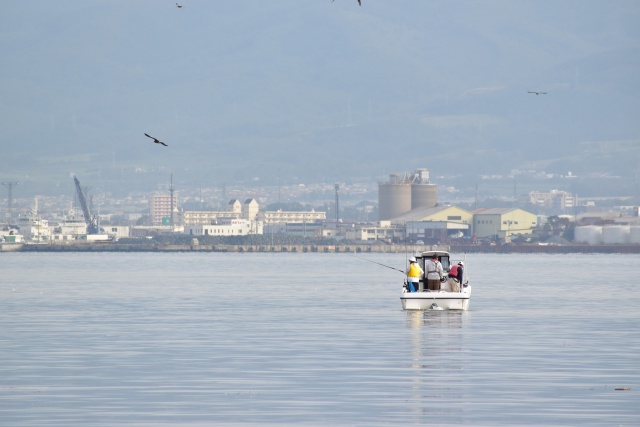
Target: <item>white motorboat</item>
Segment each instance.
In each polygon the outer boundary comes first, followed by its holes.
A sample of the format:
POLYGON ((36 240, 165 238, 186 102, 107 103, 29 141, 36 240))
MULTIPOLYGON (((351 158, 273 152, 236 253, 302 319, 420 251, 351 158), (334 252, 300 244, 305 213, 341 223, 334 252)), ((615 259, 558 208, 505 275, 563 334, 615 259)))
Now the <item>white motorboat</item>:
POLYGON ((452 290, 451 281, 447 280, 447 274, 453 264, 457 264, 458 261, 452 261, 448 252, 444 251, 426 251, 415 257, 422 269, 426 272, 425 262, 431 259, 433 255, 437 256, 443 267, 444 275, 440 290, 436 291, 431 291, 427 289, 425 276, 421 277, 420 282, 420 287, 424 291, 410 292, 407 282, 405 281, 400 299, 404 310, 468 310, 470 301, 471 291, 467 273, 466 264, 462 284, 453 283, 454 287, 458 284, 459 290, 452 290))

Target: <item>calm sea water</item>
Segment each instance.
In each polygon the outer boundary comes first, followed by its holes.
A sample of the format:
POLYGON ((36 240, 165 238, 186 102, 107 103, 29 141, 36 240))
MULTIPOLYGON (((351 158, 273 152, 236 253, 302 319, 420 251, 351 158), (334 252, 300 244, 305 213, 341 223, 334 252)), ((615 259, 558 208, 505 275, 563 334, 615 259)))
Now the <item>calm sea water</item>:
POLYGON ((403 274, 360 258, 403 269, 405 254, 298 254, 109 254, 0 253, 0 426, 76 426, 339 425, 362 426, 399 425, 564 425, 623 426, 640 425, 640 255, 468 255, 467 270, 474 288, 469 312, 402 312, 399 297, 403 274))

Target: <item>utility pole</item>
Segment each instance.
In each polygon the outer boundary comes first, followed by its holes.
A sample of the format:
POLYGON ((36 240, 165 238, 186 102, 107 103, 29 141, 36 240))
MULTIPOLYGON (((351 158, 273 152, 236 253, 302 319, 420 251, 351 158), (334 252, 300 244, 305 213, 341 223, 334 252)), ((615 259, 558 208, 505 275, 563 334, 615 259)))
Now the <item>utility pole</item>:
POLYGON ((339 185, 340 184, 336 183, 334 189, 335 187, 335 202, 336 210, 335 214, 336 224, 337 225, 339 221, 339 197, 338 193, 339 189, 339 185))
POLYGON ((175 230, 174 229, 174 190, 172 182, 172 178, 173 174, 171 172, 170 179, 170 185, 169 189, 170 193, 170 219, 171 231, 175 230))
POLYGON ((278 175, 278 209, 281 209, 281 182, 280 175, 278 175))
POLYGON ((7 187, 8 191, 8 200, 7 205, 8 209, 9 223, 11 223, 13 219, 12 212, 12 204, 13 200, 12 195, 12 190, 14 186, 19 185, 19 182, 2 182, 3 186, 7 187))
POLYGON ((474 209, 477 210, 478 208, 478 186, 476 182, 475 189, 475 194, 474 201, 475 199, 474 209))
POLYGON ((222 193, 223 191, 222 200, 223 200, 222 204, 222 208, 223 210, 228 201, 227 198, 226 183, 223 183, 222 193))

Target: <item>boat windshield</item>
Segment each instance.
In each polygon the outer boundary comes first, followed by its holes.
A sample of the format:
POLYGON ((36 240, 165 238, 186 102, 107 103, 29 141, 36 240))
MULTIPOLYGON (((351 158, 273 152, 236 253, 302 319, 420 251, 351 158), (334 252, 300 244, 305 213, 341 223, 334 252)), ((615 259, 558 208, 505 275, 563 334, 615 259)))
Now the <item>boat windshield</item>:
MULTIPOLYGON (((448 272, 450 268, 450 259, 448 255, 442 255, 438 257, 440 262, 441 262, 443 269, 444 270, 448 272)), ((418 262, 420 266, 424 269, 426 268, 426 263, 429 259, 430 258, 416 257, 418 262)))

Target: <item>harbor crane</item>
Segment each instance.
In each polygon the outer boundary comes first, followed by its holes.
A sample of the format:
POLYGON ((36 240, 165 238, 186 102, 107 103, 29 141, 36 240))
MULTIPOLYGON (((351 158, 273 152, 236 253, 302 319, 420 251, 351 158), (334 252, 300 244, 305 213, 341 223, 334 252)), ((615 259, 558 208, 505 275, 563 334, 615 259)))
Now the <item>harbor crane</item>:
POLYGON ((77 193, 81 206, 86 225, 87 225, 87 234, 98 234, 99 230, 97 223, 97 219, 95 216, 91 216, 86 200, 81 188, 80 183, 76 176, 74 174, 74 180, 77 193))

